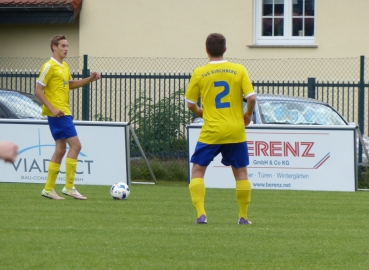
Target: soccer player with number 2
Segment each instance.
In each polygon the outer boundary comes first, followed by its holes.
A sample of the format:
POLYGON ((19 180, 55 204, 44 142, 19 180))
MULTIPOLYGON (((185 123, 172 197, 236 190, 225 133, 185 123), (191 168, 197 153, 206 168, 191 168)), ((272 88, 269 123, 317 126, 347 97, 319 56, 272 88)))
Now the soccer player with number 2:
POLYGON ((196 224, 207 224, 207 218, 204 203, 206 190, 204 182, 204 176, 207 167, 220 152, 222 156, 222 163, 227 166, 231 166, 236 183, 236 195, 239 206, 238 224, 251 224, 247 212, 251 197, 251 186, 246 167, 249 163, 249 158, 246 137, 245 128, 250 122, 256 100, 256 96, 247 72, 244 66, 226 61, 223 56, 226 50, 226 39, 222 34, 214 33, 208 36, 206 40, 206 49, 210 62, 206 65, 195 69, 193 73, 186 92, 187 107, 199 117, 203 117, 204 123, 194 153, 190 159, 193 164, 189 188, 193 205, 197 212, 196 224), (243 97, 247 98, 247 111, 243 113, 243 97), (197 101, 201 97, 202 109, 197 105, 197 101))

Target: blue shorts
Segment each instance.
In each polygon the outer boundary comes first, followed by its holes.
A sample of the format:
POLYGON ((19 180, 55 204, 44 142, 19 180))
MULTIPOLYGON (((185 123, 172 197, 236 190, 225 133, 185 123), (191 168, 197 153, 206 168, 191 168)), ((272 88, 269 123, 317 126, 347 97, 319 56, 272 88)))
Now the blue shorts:
POLYGON ((247 142, 236 143, 232 144, 205 144, 198 141, 194 153, 191 158, 191 162, 197 164, 201 166, 208 166, 213 159, 220 153, 222 154, 222 158, 221 163, 227 166, 232 166, 238 168, 245 167, 249 165, 249 158, 248 151, 247 142))
POLYGON ((61 139, 65 139, 77 136, 77 134, 73 121, 73 117, 69 115, 65 116, 59 117, 52 117, 48 116, 48 122, 50 129, 52 135, 55 141, 61 139))

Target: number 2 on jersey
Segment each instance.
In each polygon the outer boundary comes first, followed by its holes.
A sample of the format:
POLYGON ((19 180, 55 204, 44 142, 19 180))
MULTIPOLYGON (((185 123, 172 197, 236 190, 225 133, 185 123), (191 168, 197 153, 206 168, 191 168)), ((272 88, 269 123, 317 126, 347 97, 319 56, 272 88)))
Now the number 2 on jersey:
POLYGON ((228 108, 230 107, 230 102, 222 102, 221 99, 228 95, 230 92, 229 84, 227 82, 223 81, 218 81, 214 82, 214 87, 223 87, 224 89, 223 91, 216 95, 215 100, 216 107, 217 109, 228 108))

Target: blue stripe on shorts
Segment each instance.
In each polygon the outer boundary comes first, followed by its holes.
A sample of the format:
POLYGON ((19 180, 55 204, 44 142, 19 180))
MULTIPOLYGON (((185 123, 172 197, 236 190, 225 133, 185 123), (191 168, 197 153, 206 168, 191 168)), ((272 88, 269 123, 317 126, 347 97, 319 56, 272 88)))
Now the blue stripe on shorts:
POLYGON ((238 168, 245 167, 249 165, 249 158, 248 151, 247 142, 236 143, 232 144, 208 144, 197 142, 197 144, 194 153, 191 158, 191 162, 197 164, 201 166, 208 166, 215 157, 220 153, 222 154, 222 158, 221 162, 226 166, 232 166, 238 168))
POLYGON ((48 122, 50 129, 52 135, 55 141, 61 139, 65 139, 77 136, 77 134, 73 121, 73 117, 69 115, 65 116, 59 117, 52 117, 48 116, 48 122))

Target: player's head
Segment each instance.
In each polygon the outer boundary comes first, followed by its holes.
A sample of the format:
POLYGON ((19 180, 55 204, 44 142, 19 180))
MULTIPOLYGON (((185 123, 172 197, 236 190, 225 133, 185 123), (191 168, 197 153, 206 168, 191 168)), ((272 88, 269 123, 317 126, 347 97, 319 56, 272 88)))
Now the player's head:
POLYGON ((57 35, 53 36, 50 42, 50 46, 53 53, 54 51, 53 46, 57 46, 56 47, 58 46, 60 41, 63 40, 67 40, 66 35, 57 35))
POLYGON ((213 33, 209 35, 206 40, 206 50, 209 55, 213 57, 219 57, 223 56, 223 55, 226 50, 226 41, 225 37, 221 34, 217 33, 213 33))
POLYGON ((65 35, 56 35, 51 39, 50 44, 50 46, 54 56, 57 56, 63 59, 64 58, 66 57, 68 50, 68 44, 67 39, 65 35))

